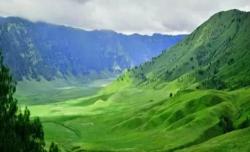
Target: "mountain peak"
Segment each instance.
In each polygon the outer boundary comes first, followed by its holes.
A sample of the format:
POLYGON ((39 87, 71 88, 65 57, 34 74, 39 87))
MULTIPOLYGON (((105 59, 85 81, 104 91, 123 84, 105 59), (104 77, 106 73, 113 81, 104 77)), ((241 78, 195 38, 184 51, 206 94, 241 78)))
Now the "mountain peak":
POLYGON ((217 13, 213 15, 210 19, 217 18, 222 18, 220 19, 224 18, 224 19, 232 17, 236 18, 242 16, 242 15, 246 15, 250 13, 250 12, 240 10, 236 9, 230 9, 232 10, 222 11, 217 13))
POLYGON ((200 26, 182 41, 176 45, 164 52, 159 56, 155 58, 150 62, 148 62, 136 69, 131 70, 132 79, 139 79, 146 82, 140 82, 140 84, 147 84, 150 82, 157 84, 162 84, 162 82, 169 82, 181 77, 184 79, 192 78, 192 80, 185 80, 189 83, 184 84, 190 87, 190 82, 200 86, 220 88, 225 87, 232 88, 239 87, 243 84, 250 84, 250 78, 241 77, 239 72, 238 72, 241 67, 243 75, 250 75, 250 71, 248 69, 250 55, 249 50, 250 42, 249 38, 250 32, 250 13, 237 10, 231 10, 217 13, 200 26), (215 86, 211 86, 213 80, 217 78, 218 84, 215 86))

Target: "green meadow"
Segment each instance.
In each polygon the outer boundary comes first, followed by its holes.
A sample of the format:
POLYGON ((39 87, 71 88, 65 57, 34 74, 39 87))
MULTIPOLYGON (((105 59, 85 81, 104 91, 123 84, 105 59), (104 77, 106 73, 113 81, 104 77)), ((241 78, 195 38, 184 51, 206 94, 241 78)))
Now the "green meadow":
MULTIPOLYGON (((247 111, 250 106, 246 106, 250 98, 250 88, 246 88, 235 91, 201 90, 195 90, 189 89, 182 91, 176 91, 172 83, 168 86, 160 89, 127 87, 120 90, 113 94, 112 89, 116 87, 115 83, 103 90, 102 85, 110 82, 110 80, 100 80, 98 85, 85 84, 89 88, 83 87, 82 91, 89 94, 73 97, 68 95, 69 90, 74 92, 74 87, 69 87, 61 92, 60 102, 56 97, 54 102, 42 102, 35 104, 27 104, 31 112, 33 117, 40 116, 44 127, 46 142, 56 141, 63 151, 82 151, 86 150, 93 151, 171 151, 175 150, 188 151, 210 151, 211 147, 216 151, 215 149, 227 151, 228 146, 234 145, 235 151, 239 150, 242 144, 249 144, 250 135, 250 128, 242 129, 245 121, 249 114, 242 112, 242 108, 247 111), (174 93, 173 97, 169 97, 169 91, 171 87, 174 93), (227 137, 235 137, 233 140, 226 141, 227 137), (233 128, 238 128, 238 131, 232 131, 233 128), (234 143, 235 140, 241 140, 241 142, 234 143), (242 134, 241 139, 237 134, 242 134)), ((33 96, 26 96, 26 99, 34 100, 33 96)), ((53 94, 54 89, 48 90, 53 94)), ((46 96, 48 100, 51 100, 50 96, 46 96)), ((30 103, 22 101, 21 103, 30 103)), ((22 92, 23 96, 26 93, 22 92)))

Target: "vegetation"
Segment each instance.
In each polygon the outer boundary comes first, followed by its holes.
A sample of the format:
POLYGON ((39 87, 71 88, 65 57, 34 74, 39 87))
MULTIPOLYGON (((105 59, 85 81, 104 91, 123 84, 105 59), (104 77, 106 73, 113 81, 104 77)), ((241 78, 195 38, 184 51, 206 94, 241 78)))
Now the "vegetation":
MULTIPOLYGON (((9 73, 9 69, 3 65, 3 58, 0 54, 0 89, 1 87, 0 94, 0 147, 1 151, 6 152, 46 152, 45 147, 44 134, 42 125, 39 118, 37 117, 31 120, 30 117, 30 112, 26 107, 24 111, 18 110, 17 101, 13 96, 16 90, 15 87, 15 83, 9 73)), ((58 152, 59 150, 57 146, 52 142, 49 152, 58 152)))
POLYGON ((0 147, 1 151, 5 152, 16 151, 45 152, 44 146, 45 146, 44 138, 44 134, 40 120, 36 117, 34 120, 30 120, 30 111, 26 108, 23 113, 18 110, 17 105, 17 101, 13 97, 15 90, 15 83, 12 78, 9 74, 9 70, 3 65, 3 59, 1 56, 0 63, 0 103, 1 101, 0 108, 0 147))
POLYGON ((164 82, 170 82, 179 78, 184 75, 189 75, 195 79, 195 83, 201 87, 199 88, 207 88, 222 89, 229 88, 234 89, 242 87, 242 82, 249 84, 250 80, 247 76, 250 72, 248 65, 250 64, 249 59, 250 58, 249 49, 250 44, 249 40, 249 33, 250 17, 249 12, 243 12, 236 10, 231 10, 229 11, 216 14, 204 23, 182 41, 173 47, 164 52, 153 61, 142 65, 140 70, 132 69, 129 75, 132 75, 132 79, 135 81, 141 81, 137 74, 144 75, 147 79, 141 84, 147 86, 148 82, 153 82, 156 84, 164 82), (234 20, 234 22, 230 21, 234 20))
MULTIPOLYGON (((39 116, 44 126, 46 143, 55 141, 62 150, 75 152, 84 151, 127 151, 131 152, 144 151, 164 151, 168 152, 172 151, 191 152, 217 151, 248 152, 250 148, 249 144, 250 136, 250 80, 249 75, 250 53, 249 55, 250 41, 249 36, 250 16, 249 12, 243 12, 236 10, 217 13, 182 41, 173 47, 165 51, 159 56, 154 58, 149 62, 125 71, 120 77, 94 95, 80 97, 76 96, 69 99, 65 96, 58 102, 46 102, 30 105, 29 108, 32 112, 32 117, 39 116)), ((25 100, 35 100, 28 96, 25 100)), ((53 143, 50 148, 56 149, 53 143)))
POLYGON ((60 151, 57 145, 53 142, 52 142, 49 149, 49 152, 60 152, 60 151))

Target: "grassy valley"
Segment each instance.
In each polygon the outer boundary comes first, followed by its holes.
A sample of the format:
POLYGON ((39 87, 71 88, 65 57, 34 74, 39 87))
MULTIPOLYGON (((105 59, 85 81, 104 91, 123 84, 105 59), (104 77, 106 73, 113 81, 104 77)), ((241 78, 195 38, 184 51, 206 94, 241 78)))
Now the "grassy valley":
POLYGON ((168 151, 189 152, 222 151, 245 152, 250 151, 250 81, 249 77, 250 73, 249 63, 250 55, 250 16, 249 12, 243 12, 236 10, 217 13, 178 44, 166 50, 159 56, 141 65, 126 71, 114 81, 107 80, 95 83, 66 83, 59 80, 52 83, 40 82, 21 82, 18 87, 17 97, 22 101, 20 105, 28 105, 33 117, 37 116, 41 118, 44 127, 46 142, 55 141, 63 151, 71 151, 75 152, 86 151, 114 151, 119 152, 168 151), (40 100, 35 103, 39 94, 44 101, 40 100), (103 87, 106 82, 111 83, 107 86, 103 87))
MULTIPOLYGON (((248 107, 250 89, 243 89, 229 92, 213 90, 189 90, 181 92, 170 98, 167 89, 157 90, 149 89, 127 88, 114 94, 99 94, 92 96, 73 99, 61 102, 36 105, 29 106, 33 116, 39 116, 42 120, 46 134, 47 142, 56 141, 62 149, 70 151, 92 150, 95 151, 169 151, 182 149, 187 147, 191 147, 187 150, 192 150, 192 146, 202 143, 199 147, 202 151, 209 150, 217 147, 207 147, 206 142, 216 142, 219 150, 227 149, 239 136, 235 135, 236 139, 228 140, 223 147, 223 139, 234 134, 241 134, 241 131, 250 133, 247 127, 249 124, 248 119, 249 115, 247 111, 248 107), (218 142, 217 138, 222 138, 218 142)), ((235 150, 236 152, 241 144, 247 145, 248 140, 241 139, 243 143, 236 143, 235 150)), ((249 135, 245 133, 244 137, 248 139, 249 135)))
POLYGON ((101 79, 97 79, 89 81, 77 79, 72 78, 67 80, 63 79, 58 79, 51 81, 44 80, 44 79, 40 81, 32 80, 27 80, 19 81, 17 85, 17 91, 15 95, 15 97, 19 99, 20 103, 22 103, 22 105, 31 105, 51 103, 65 101, 63 100, 78 98, 78 97, 89 96, 96 94, 100 89, 104 87, 108 84, 113 80, 115 79, 115 77, 111 77, 109 78, 101 79))

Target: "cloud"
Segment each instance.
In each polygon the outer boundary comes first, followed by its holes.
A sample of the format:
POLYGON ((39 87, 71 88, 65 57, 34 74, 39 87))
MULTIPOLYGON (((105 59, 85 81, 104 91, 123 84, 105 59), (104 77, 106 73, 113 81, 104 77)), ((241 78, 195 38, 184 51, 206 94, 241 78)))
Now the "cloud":
POLYGON ((33 21, 43 21, 58 24, 62 24, 85 29, 108 29, 123 33, 139 33, 143 34, 162 33, 176 34, 177 33, 188 33, 195 29, 199 25, 215 13, 223 10, 234 9, 234 8, 249 11, 250 9, 250 0, 168 0, 0 0, 0 15, 5 16, 17 16, 29 19, 33 21))

